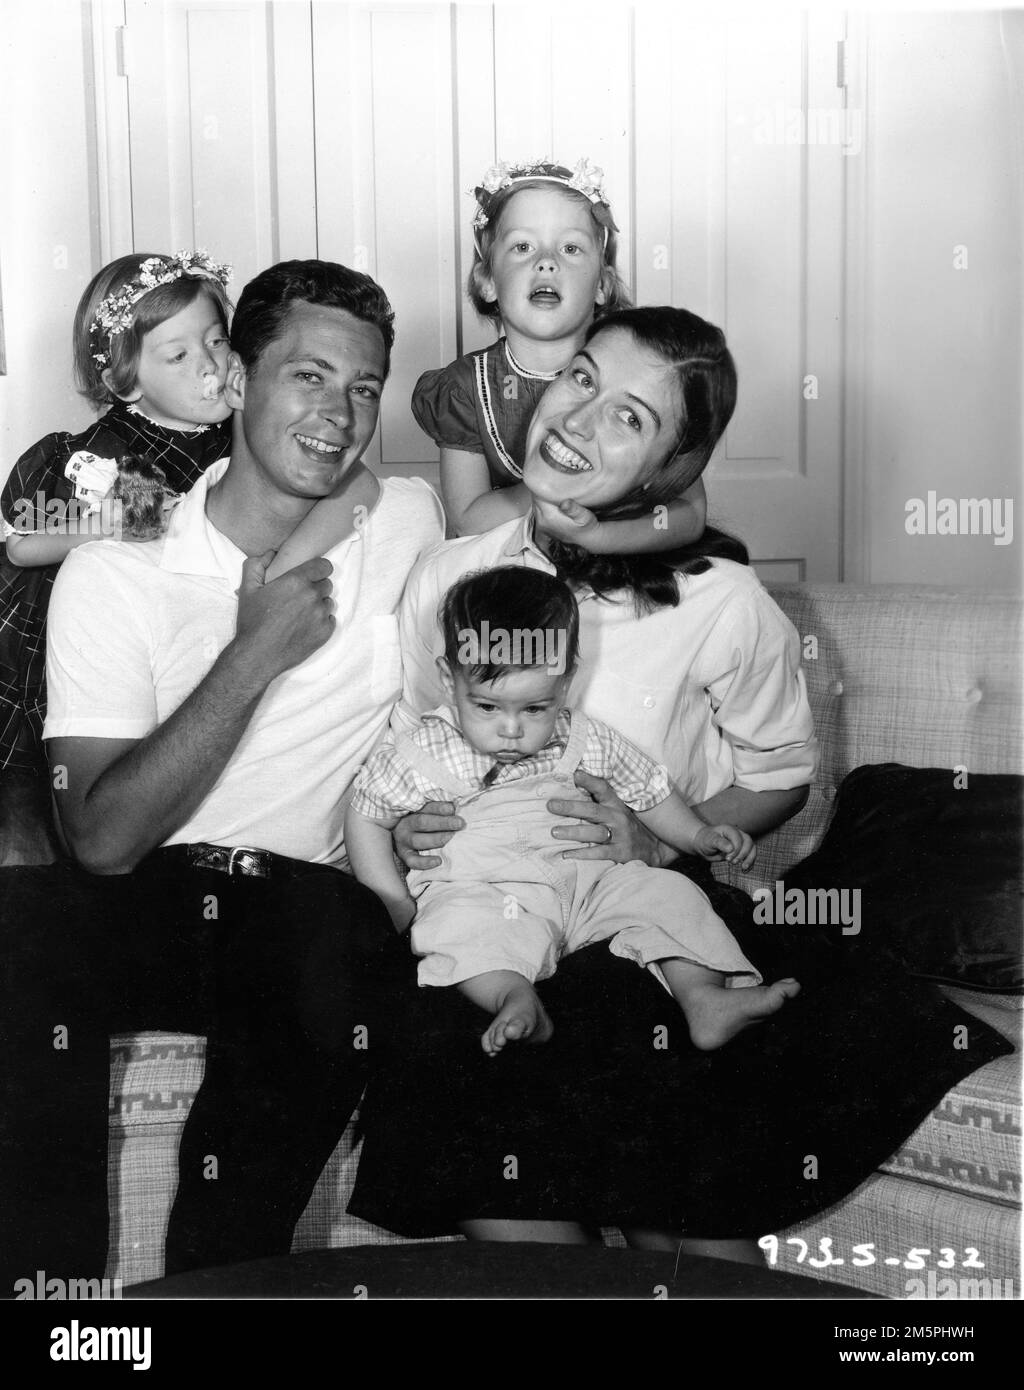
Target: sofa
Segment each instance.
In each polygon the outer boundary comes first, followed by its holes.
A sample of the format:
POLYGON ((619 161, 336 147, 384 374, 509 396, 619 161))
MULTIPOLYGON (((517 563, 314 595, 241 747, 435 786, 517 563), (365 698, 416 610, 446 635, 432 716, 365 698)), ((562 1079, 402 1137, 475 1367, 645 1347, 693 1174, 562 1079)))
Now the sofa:
MULTIPOLYGON (((821 772, 802 813, 761 842, 753 873, 731 878, 749 890, 774 883, 820 845, 832 815, 839 785, 860 764, 901 763, 914 767, 967 768, 974 774, 1022 771, 1020 602, 1011 596, 908 586, 780 585, 770 590, 801 636, 808 687, 822 749, 821 772)), ((849 1197, 808 1222, 765 1241, 766 1259, 774 1269, 856 1287, 891 1298, 1005 1298, 1020 1294, 1020 995, 947 988, 948 995, 1015 1043, 1016 1051, 977 1070, 955 1087, 888 1161, 849 1197)), ((107 1275, 127 1285, 162 1275, 162 1242, 174 1190, 177 1140, 203 1073, 204 1041, 197 1037, 148 1033, 111 1039, 110 1162, 111 1245, 107 1275)), ((345 1208, 358 1157, 351 1124, 323 1172, 295 1234, 293 1250, 396 1242, 398 1238, 347 1215, 345 1208)))

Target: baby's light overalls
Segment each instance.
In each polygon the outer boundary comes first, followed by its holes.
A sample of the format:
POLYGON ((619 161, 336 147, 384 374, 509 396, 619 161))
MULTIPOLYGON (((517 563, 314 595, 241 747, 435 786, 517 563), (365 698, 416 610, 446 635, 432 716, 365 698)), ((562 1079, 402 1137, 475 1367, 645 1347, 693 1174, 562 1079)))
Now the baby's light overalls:
POLYGON ((561 857, 575 844, 551 837, 551 828, 565 820, 548 812, 546 802, 553 798, 579 799, 586 795, 573 781, 586 743, 586 718, 573 710, 569 739, 554 771, 504 782, 483 790, 475 788, 404 735, 396 746, 408 763, 448 795, 466 823, 437 854, 444 860, 438 869, 411 871, 406 883, 418 906, 410 937, 414 953, 423 957, 418 968, 419 985, 449 986, 491 970, 512 970, 533 981, 553 975, 560 956, 605 939, 613 953, 644 966, 666 958, 681 958, 736 977, 729 984, 759 984, 761 979, 699 887, 679 873, 649 867, 638 861, 578 860, 561 857))

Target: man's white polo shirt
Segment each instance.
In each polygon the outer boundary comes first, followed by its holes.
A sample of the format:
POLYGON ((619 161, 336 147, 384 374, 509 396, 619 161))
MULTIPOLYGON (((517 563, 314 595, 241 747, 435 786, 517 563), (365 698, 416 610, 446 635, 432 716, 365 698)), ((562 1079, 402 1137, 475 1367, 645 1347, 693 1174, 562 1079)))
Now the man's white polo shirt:
MULTIPOLYGON (((165 843, 202 842, 259 847, 308 862, 344 864, 343 818, 352 779, 383 731, 403 685, 396 610, 413 563, 443 536, 443 514, 436 495, 422 479, 381 479, 381 495, 362 527, 330 551, 337 623, 329 642, 269 685, 231 759, 208 796, 165 843)), ((57 574, 48 615, 47 672, 48 710, 43 737, 143 738, 164 721, 198 685, 235 632, 243 553, 207 520, 206 493, 228 466, 225 459, 212 466, 173 512, 165 537, 149 543, 88 544, 73 551, 57 574)))

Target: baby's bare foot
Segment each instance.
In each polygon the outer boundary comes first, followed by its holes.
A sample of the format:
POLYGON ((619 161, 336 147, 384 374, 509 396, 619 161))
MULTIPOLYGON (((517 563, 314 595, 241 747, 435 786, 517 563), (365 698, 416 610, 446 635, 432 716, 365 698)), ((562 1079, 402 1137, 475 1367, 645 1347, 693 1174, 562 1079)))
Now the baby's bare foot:
POLYGON ((482 1047, 489 1056, 497 1056, 507 1042, 517 1041, 546 1042, 553 1034, 553 1026, 536 993, 528 983, 509 991, 502 1006, 481 1038, 482 1047))
POLYGON ((750 1025, 763 1021, 781 1009, 787 1000, 799 993, 800 985, 795 979, 785 978, 770 985, 728 989, 716 984, 692 987, 681 1005, 686 1017, 692 1042, 700 1050, 713 1050, 722 1046, 738 1033, 750 1025))

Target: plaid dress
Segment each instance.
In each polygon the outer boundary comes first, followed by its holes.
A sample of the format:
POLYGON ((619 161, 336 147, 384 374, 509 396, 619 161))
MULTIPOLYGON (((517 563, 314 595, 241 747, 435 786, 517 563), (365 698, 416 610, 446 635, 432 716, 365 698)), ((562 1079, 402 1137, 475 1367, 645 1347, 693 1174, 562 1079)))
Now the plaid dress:
MULTIPOLYGON (((117 401, 104 416, 77 435, 62 432, 46 435, 15 463, 0 498, 0 512, 5 528, 23 525, 28 505, 36 528, 44 528, 48 501, 71 502, 75 496, 74 483, 65 476, 65 467, 74 453, 85 450, 102 458, 118 459, 130 451, 162 467, 172 491, 187 491, 213 462, 230 452, 230 421, 191 430, 171 429, 158 424, 117 401)), ((41 735, 45 712, 45 618, 57 565, 20 568, 8 561, 5 548, 0 551, 0 769, 40 775, 45 769, 41 735)))

